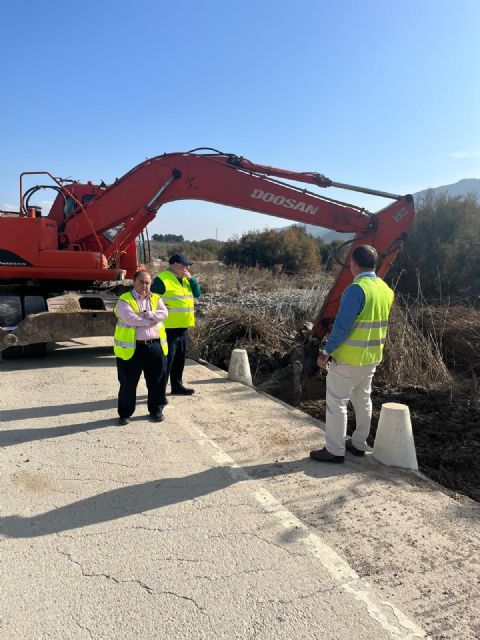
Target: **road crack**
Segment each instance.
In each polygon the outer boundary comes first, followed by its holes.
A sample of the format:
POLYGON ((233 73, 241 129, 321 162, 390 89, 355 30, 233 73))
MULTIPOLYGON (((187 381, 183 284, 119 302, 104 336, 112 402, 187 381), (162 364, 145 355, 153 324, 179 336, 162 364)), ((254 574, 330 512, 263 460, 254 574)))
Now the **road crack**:
POLYGON ((103 578, 109 581, 111 581, 118 585, 123 584, 137 584, 150 595, 155 594, 155 590, 143 581, 139 579, 121 580, 107 573, 98 573, 88 572, 79 561, 75 560, 72 555, 64 551, 58 550, 59 553, 67 558, 71 562, 79 567, 84 578, 103 578))
POLYGON ((94 637, 92 631, 87 627, 81 624, 77 618, 74 617, 76 616, 71 615, 72 618, 76 624, 82 631, 86 631, 89 635, 92 640, 94 640, 94 637))

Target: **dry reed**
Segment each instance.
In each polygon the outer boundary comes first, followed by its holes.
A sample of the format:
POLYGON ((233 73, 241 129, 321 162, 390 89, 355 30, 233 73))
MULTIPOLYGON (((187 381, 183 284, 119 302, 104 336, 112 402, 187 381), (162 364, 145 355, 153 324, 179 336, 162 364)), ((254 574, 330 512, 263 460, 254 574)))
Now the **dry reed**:
MULTIPOLYGON (((204 290, 211 294, 211 305, 206 311, 192 337, 202 357, 223 368, 227 368, 231 351, 235 348, 244 348, 248 351, 253 372, 262 376, 287 362, 289 352, 305 337, 305 321, 314 321, 331 284, 331 276, 324 273, 308 274, 294 277, 259 269, 242 269, 224 266, 217 262, 197 262, 194 269, 204 290), (215 302, 215 293, 234 293, 228 304, 215 302), (244 292, 249 294, 249 300, 245 300, 244 292)), ((452 386, 452 377, 449 369, 478 374, 480 370, 480 312, 468 307, 429 306, 418 300, 413 304, 405 304, 399 297, 391 316, 390 327, 382 365, 378 369, 376 382, 391 387, 420 386, 428 389, 452 386)))
POLYGON ((389 332, 385 346, 383 363, 379 366, 376 378, 376 383, 382 383, 389 386, 398 387, 414 385, 429 388, 434 388, 440 386, 450 386, 452 381, 449 371, 443 361, 439 344, 433 335, 425 336, 417 322, 411 308, 396 304, 392 310, 389 326, 389 332))

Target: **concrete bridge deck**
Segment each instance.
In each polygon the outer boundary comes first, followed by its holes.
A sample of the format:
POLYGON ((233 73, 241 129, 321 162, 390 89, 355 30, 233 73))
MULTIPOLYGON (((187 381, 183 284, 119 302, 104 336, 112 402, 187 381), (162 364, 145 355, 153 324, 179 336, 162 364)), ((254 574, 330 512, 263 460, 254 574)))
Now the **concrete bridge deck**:
POLYGON ((141 382, 136 416, 128 426, 116 427, 116 364, 105 339, 89 339, 49 352, 44 360, 0 361, 0 555, 0 637, 10 640, 237 638, 248 639, 405 639, 421 638, 474 640, 480 637, 480 510, 478 504, 446 493, 417 474, 386 468, 368 456, 360 460, 349 455, 345 465, 321 465, 308 459, 308 451, 324 442, 320 422, 237 383, 230 382, 221 374, 190 361, 185 376, 197 391, 191 398, 172 397, 160 425, 146 420, 145 387, 141 382))

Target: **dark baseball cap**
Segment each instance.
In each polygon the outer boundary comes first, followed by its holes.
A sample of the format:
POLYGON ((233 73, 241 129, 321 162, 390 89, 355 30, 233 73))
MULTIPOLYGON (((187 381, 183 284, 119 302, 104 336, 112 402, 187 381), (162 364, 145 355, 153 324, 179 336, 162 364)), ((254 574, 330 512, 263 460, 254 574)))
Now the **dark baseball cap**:
POLYGON ((177 263, 181 264, 185 266, 189 266, 193 264, 193 262, 189 260, 184 256, 180 254, 175 254, 171 256, 169 260, 169 264, 173 264, 177 263))

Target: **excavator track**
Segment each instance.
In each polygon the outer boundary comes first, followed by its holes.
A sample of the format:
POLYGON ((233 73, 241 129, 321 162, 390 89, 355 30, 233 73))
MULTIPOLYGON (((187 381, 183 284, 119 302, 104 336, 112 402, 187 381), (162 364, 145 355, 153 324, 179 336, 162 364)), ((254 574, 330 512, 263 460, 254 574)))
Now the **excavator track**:
MULTIPOLYGON (((2 337, 9 335, 9 332, 15 330, 17 326, 22 322, 22 310, 21 297, 17 295, 0 296, 0 344, 2 344, 2 337)), ((17 344, 14 342, 5 341, 2 352, 2 356, 4 359, 20 357, 23 353, 23 346, 12 346, 8 347, 9 344, 17 344)))

